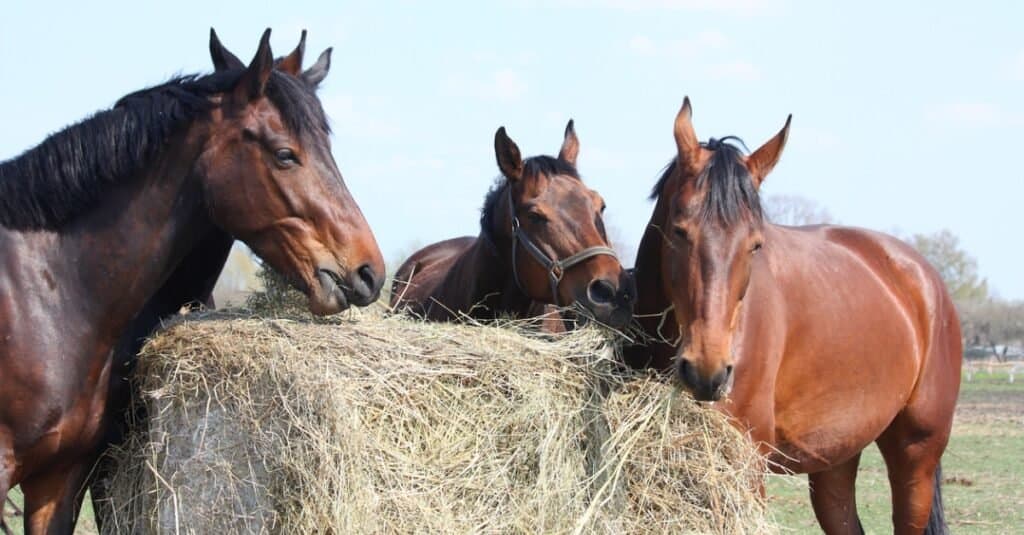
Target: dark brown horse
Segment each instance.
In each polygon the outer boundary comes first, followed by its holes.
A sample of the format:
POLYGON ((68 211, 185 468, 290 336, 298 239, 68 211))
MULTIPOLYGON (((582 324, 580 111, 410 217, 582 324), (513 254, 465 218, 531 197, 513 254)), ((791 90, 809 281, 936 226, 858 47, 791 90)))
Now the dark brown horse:
POLYGON ((241 239, 308 296, 310 310, 321 315, 368 304, 378 297, 385 269, 374 237, 345 186, 330 151, 328 126, 314 89, 327 73, 327 61, 301 72, 303 45, 274 65, 267 30, 249 67, 244 67, 212 37, 210 46, 217 72, 207 76, 187 76, 123 97, 114 107, 54 135, 21 156, 0 166, 0 505, 13 485, 22 486, 28 533, 71 533, 90 470, 119 418, 115 381, 125 358, 175 302, 203 298, 222 265, 229 235, 241 239))
POLYGON ((546 304, 558 306, 578 305, 599 321, 618 328, 629 322, 635 295, 632 281, 610 247, 601 218, 605 205, 599 194, 584 185, 575 167, 580 144, 570 120, 558 158, 537 156, 523 160, 517 146, 500 127, 495 136, 496 159, 503 176, 487 195, 482 213, 480 236, 451 239, 431 245, 413 254, 396 272, 390 304, 431 320, 452 320, 463 314, 477 318, 494 318, 500 316, 533 317, 543 313, 546 304))
POLYGON ((812 504, 821 527, 828 533, 860 533, 853 486, 862 449, 876 441, 887 464, 892 491, 893 519, 896 533, 943 532, 939 462, 949 437, 960 381, 961 341, 956 311, 938 274, 920 255, 900 240, 867 230, 835 226, 784 227, 764 221, 757 190, 780 157, 788 133, 789 121, 779 134, 747 157, 726 139, 699 143, 692 126, 688 98, 674 124, 678 154, 655 187, 656 206, 638 252, 635 274, 639 292, 637 312, 644 330, 659 341, 625 349, 625 357, 632 366, 652 366, 672 373, 697 399, 711 401, 751 434, 777 469, 809 474, 812 504))

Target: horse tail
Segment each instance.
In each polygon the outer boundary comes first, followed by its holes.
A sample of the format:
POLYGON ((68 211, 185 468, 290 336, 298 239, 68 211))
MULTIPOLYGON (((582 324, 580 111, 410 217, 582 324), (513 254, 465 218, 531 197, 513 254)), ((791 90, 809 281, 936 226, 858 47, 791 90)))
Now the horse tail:
POLYGON ((943 504, 941 492, 942 475, 941 462, 935 469, 932 505, 928 523, 925 529, 925 535, 948 535, 949 531, 945 521, 943 504))

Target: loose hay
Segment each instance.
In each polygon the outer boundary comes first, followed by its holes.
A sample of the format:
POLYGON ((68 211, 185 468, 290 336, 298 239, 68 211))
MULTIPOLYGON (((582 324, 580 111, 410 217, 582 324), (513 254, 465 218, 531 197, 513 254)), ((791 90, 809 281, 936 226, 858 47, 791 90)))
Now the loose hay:
POLYGON ((111 532, 212 533, 259 532, 314 533, 767 533, 776 532, 756 491, 764 466, 745 438, 719 416, 646 376, 616 371, 608 338, 592 328, 549 339, 498 326, 442 325, 365 313, 327 323, 212 314, 186 316, 149 342, 141 355, 139 375, 148 422, 120 452, 112 484, 114 516, 108 525, 111 532))

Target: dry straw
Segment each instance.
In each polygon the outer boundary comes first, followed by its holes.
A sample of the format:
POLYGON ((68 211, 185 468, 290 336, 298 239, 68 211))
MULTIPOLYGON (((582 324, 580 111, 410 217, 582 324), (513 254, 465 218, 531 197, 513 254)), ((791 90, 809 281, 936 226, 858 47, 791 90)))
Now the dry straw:
POLYGON ((377 311, 326 321, 218 313, 185 315, 148 343, 140 358, 139 383, 148 417, 121 452, 112 483, 115 515, 106 524, 115 533, 656 533, 769 533, 776 532, 756 491, 765 467, 748 441, 720 416, 648 376, 623 372, 615 365, 610 337, 592 327, 550 338, 523 331, 519 326, 433 324, 385 315, 377 311))

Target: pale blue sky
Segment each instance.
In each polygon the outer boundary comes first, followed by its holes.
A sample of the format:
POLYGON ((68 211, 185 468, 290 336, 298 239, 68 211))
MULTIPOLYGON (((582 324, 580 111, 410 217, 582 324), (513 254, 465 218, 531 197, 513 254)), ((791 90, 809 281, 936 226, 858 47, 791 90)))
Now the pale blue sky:
POLYGON ((333 123, 335 157, 389 259, 412 245, 477 232, 478 209, 495 174, 492 134, 502 124, 526 154, 557 152, 565 122, 575 117, 581 142, 580 169, 586 181, 608 199, 608 219, 628 244, 637 242, 652 209, 645 198, 660 169, 673 154, 672 121, 684 94, 693 99, 695 127, 702 138, 737 134, 754 148, 780 128, 788 112, 795 114, 789 144, 780 164, 763 186, 766 194, 796 194, 818 201, 843 223, 908 234, 950 228, 979 261, 981 273, 1003 297, 1024 298, 1021 227, 1024 173, 1016 158, 1024 129, 1024 4, 1013 2, 828 2, 784 0, 649 0, 477 2, 206 2, 5 2, 0 23, 0 160, 15 156, 58 129, 112 103, 122 94, 160 82, 176 72, 208 71, 207 32, 213 25, 227 46, 245 60, 251 57, 263 28, 273 27, 272 45, 279 56, 295 46, 301 28, 308 28, 310 61, 326 46, 335 46, 334 63, 320 96, 333 123))

